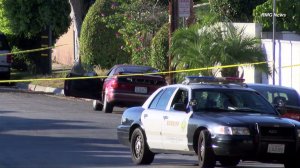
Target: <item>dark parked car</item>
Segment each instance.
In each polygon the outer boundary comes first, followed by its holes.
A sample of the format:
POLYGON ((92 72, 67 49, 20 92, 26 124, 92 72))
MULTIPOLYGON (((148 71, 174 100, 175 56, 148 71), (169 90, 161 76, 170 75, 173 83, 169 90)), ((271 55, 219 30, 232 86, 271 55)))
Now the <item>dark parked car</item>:
POLYGON ((67 74, 66 78, 72 78, 72 80, 65 80, 64 85, 64 92, 65 96, 71 96, 75 97, 86 98, 97 99, 101 97, 101 91, 103 83, 103 79, 99 78, 95 78, 87 79, 90 77, 94 77, 98 75, 93 71, 90 72, 83 69, 83 67, 78 63, 72 67, 71 72, 67 74))
POLYGON ((0 79, 9 80, 10 78, 11 66, 12 58, 13 57, 9 54, 6 53, 10 53, 10 48, 7 41, 5 36, 4 35, 0 33, 0 54, 6 54, 4 55, 0 55, 0 79))
POLYGON ((271 103, 275 106, 277 106, 282 113, 282 117, 286 117, 300 121, 300 99, 299 94, 295 89, 288 87, 280 86, 276 85, 260 84, 246 84, 246 88, 247 87, 251 88, 257 91, 261 94, 271 103))
POLYGON ((199 168, 213 168, 218 160, 224 168, 238 165, 241 160, 250 160, 268 162, 283 163, 286 168, 300 168, 300 123, 294 120, 286 118, 281 118, 279 113, 266 99, 253 89, 246 88, 241 85, 231 84, 233 78, 209 78, 189 77, 184 84, 180 84, 170 85, 162 87, 152 94, 142 106, 129 108, 124 111, 122 116, 121 123, 117 129, 118 140, 122 144, 130 147, 132 160, 136 164, 151 164, 156 154, 161 153, 169 153, 198 155, 199 168))
MULTIPOLYGON (((108 72, 105 78, 101 79, 100 78, 96 79, 78 80, 66 81, 65 86, 65 91, 66 95, 71 96, 79 97, 90 98, 94 99, 93 104, 93 110, 102 110, 107 113, 112 113, 114 106, 125 107, 129 107, 133 106, 142 105, 147 98, 156 90, 162 86, 167 85, 164 77, 160 75, 156 74, 158 70, 154 68, 149 66, 129 65, 114 65, 108 72)), ((82 75, 83 73, 79 73, 80 75, 76 75, 74 72, 69 74, 69 77, 87 76, 89 75, 82 75)), ((90 73, 90 76, 98 76, 94 73, 90 73)))

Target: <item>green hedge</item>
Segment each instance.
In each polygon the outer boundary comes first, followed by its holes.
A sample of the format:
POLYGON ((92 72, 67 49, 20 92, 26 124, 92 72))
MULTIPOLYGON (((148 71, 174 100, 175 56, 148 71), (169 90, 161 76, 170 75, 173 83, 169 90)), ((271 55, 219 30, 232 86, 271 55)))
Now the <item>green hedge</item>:
POLYGON ((169 44, 168 40, 169 24, 167 23, 162 26, 162 27, 156 34, 151 43, 151 66, 152 66, 161 70, 162 71, 168 70, 168 58, 169 44))
POLYGON ((116 4, 110 0, 97 0, 89 10, 85 18, 83 23, 82 28, 80 39, 80 55, 82 63, 88 65, 100 65, 101 68, 109 68, 116 64, 123 63, 127 63, 130 59, 128 53, 121 49, 125 44, 118 32, 118 27, 111 28, 109 24, 113 18, 112 15, 118 10, 112 6, 116 4))

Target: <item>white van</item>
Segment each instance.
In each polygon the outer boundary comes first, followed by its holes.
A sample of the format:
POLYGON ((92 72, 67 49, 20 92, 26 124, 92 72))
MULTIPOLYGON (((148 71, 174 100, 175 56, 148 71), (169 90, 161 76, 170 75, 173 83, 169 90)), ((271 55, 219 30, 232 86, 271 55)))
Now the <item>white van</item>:
POLYGON ((12 56, 9 54, 7 53, 10 53, 10 48, 7 42, 6 37, 2 34, 0 34, 0 80, 9 80, 10 78, 11 64, 12 60, 12 56))

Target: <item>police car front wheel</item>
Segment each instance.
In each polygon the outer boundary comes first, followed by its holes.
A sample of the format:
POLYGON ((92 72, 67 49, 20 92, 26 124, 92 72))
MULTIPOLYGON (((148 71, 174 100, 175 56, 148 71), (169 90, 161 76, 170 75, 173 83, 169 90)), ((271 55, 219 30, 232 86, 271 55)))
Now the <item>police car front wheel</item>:
POLYGON ((198 155, 199 167, 202 168, 214 168, 216 162, 214 153, 212 147, 211 143, 211 139, 210 134, 208 130, 202 130, 199 135, 198 142, 198 155))
POLYGON ((133 132, 131 138, 131 154, 133 162, 138 165, 145 164, 151 164, 154 159, 154 155, 156 155, 150 151, 148 145, 146 141, 146 138, 144 134, 140 128, 136 128, 133 132))

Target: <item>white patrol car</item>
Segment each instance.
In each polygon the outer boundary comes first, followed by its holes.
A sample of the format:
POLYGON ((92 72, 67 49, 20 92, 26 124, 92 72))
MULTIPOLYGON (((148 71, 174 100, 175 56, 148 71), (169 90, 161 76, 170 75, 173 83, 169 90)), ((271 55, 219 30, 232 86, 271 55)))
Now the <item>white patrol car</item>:
POLYGON ((182 84, 169 85, 161 88, 154 92, 141 107, 134 107, 125 110, 122 117, 121 122, 117 129, 118 137, 120 143, 130 147, 132 159, 135 164, 150 164, 157 153, 197 154, 200 168, 213 168, 218 160, 222 166, 235 166, 239 164, 240 160, 252 160, 257 161, 283 163, 286 168, 300 168, 300 123, 294 120, 282 118, 275 108, 262 96, 257 92, 251 89, 243 87, 240 79, 228 78, 200 77, 187 77, 186 81, 182 84), (230 84, 233 82, 238 82, 241 84, 230 84))

